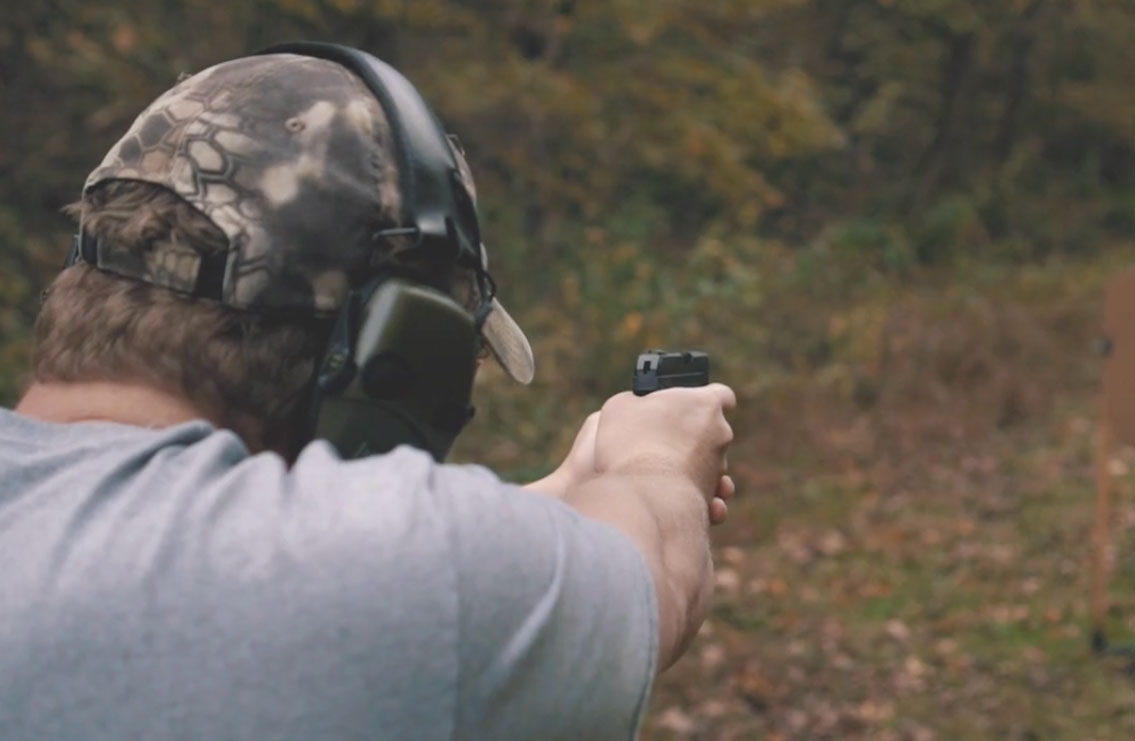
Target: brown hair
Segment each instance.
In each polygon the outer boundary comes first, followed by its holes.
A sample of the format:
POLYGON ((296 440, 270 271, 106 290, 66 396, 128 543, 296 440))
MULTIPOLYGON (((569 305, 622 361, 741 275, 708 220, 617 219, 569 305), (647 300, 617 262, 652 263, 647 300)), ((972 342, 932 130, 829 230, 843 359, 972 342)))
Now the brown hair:
MULTIPOLYGON (((266 316, 237 310, 212 302, 103 272, 83 262, 64 270, 49 287, 35 328, 34 379, 40 382, 117 381, 145 384, 184 397, 221 424, 241 432, 250 418, 261 425, 258 436, 292 427, 329 329, 328 319, 266 316)), ((120 247, 144 252, 157 242, 175 242, 206 254, 227 248, 226 236, 202 214, 167 189, 143 182, 115 181, 95 191, 87 200, 68 209, 74 216, 81 213, 84 230, 92 236, 113 241, 120 247)))

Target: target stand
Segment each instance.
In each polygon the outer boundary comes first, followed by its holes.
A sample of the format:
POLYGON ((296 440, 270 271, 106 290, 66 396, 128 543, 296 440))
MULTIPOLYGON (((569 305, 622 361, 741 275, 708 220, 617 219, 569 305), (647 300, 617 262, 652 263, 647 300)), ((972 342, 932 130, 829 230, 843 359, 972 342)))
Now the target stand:
POLYGON ((1135 657, 1135 644, 1113 645, 1106 632, 1106 620, 1109 607, 1108 586, 1114 561, 1112 553, 1113 499, 1116 486, 1113 462, 1116 451, 1124 446, 1135 446, 1135 269, 1118 275, 1108 283, 1105 296, 1103 332, 1096 350, 1105 357, 1100 395, 1097 440, 1096 482, 1097 492, 1093 532, 1092 626, 1091 645, 1094 653, 1135 657))

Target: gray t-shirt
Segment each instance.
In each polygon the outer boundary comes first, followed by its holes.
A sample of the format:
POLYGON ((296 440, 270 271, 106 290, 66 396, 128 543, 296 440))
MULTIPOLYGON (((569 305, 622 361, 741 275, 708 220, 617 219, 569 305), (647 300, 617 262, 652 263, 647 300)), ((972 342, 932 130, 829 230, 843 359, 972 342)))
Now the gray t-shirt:
POLYGON ((637 733, 655 669, 657 607, 649 571, 634 545, 614 529, 582 517, 562 503, 504 483, 482 467, 438 464, 409 447, 385 456, 344 462, 324 443, 312 443, 290 470, 275 454, 250 455, 238 437, 199 421, 159 430, 107 423, 47 424, 0 409, 0 737, 6 741, 174 739, 411 739, 629 739, 637 733))

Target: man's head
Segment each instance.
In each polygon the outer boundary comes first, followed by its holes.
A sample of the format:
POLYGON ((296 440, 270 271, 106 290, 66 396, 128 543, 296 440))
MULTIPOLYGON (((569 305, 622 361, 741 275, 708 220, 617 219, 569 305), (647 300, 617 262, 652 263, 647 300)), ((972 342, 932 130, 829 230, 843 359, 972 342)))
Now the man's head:
MULTIPOLYGON (((347 294, 381 269, 392 270, 448 292, 471 311, 483 302, 482 265, 457 265, 451 257, 422 255, 411 237, 389 235, 404 223, 402 178, 389 124, 379 101, 356 75, 337 63, 287 53, 224 62, 185 80, 151 104, 87 180, 78 210, 81 228, 94 246, 93 266, 80 263, 64 272, 50 288, 37 330, 36 379, 42 381, 125 380, 147 383, 184 396, 237 429, 230 417, 248 418, 273 428, 293 422, 327 335, 329 322, 347 294)), ((488 348, 514 378, 526 383, 532 376, 532 355, 524 335, 494 299, 482 331, 488 348)), ((456 178, 472 200, 474 187, 462 154, 454 148, 456 178)))

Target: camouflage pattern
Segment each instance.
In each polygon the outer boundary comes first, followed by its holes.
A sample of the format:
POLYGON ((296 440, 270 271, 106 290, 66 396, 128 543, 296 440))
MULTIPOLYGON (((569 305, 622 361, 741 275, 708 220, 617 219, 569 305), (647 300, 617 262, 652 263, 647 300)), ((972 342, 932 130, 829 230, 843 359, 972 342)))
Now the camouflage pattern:
MULTIPOLYGON (((140 180, 166 187, 206 215, 229 239, 221 301, 240 309, 309 311, 324 315, 335 312, 355 280, 384 256, 371 237, 377 229, 399 223, 400 203, 394 154, 382 107, 363 83, 343 66, 321 59, 284 54, 244 58, 216 65, 180 82, 146 108, 85 182, 84 196, 111 180, 140 180)), ((143 255, 104 244, 99 253, 99 268, 180 291, 193 291, 202 259, 190 248, 164 242, 143 255)), ((496 301, 483 332, 494 354, 511 376, 527 384, 533 375, 532 351, 522 331, 496 301)), ((459 149, 455 150, 467 188, 475 195, 472 176, 459 149)))

